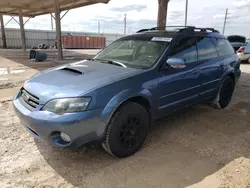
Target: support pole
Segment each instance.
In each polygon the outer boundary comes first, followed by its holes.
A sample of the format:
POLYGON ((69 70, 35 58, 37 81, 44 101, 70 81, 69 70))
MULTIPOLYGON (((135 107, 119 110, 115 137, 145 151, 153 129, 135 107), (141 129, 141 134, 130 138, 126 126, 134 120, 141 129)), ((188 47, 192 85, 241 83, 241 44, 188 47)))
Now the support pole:
POLYGON ((26 45, 25 34, 24 25, 23 18, 23 14, 21 9, 19 9, 19 20, 20 28, 21 36, 22 44, 22 48, 25 53, 26 50, 26 45))
POLYGON ((168 4, 169 0, 158 0, 158 12, 157 27, 159 27, 161 29, 165 30, 167 19, 167 14, 168 4))
POLYGON ((4 24, 3 16, 4 15, 0 14, 1 29, 2 36, 2 40, 3 48, 6 49, 7 47, 6 38, 4 24))
POLYGON ((186 0, 186 4, 185 13, 185 26, 187 26, 187 22, 188 10, 188 0, 186 0))
POLYGON ((124 35, 126 35, 127 23, 127 14, 125 14, 124 17, 124 35))
POLYGON ((98 33, 100 33, 100 21, 98 21, 98 33))
POLYGON ((224 36, 226 24, 228 15, 228 7, 226 10, 224 22, 223 27, 223 31, 222 33, 224 36))
POLYGON ((56 28, 56 35, 57 43, 58 55, 58 59, 61 60, 63 59, 62 45, 61 36, 61 24, 60 11, 59 4, 58 0, 54 0, 54 8, 55 12, 56 28))
POLYGON ((54 19, 53 21, 52 12, 51 14, 51 30, 53 31, 54 30, 53 23, 54 19))

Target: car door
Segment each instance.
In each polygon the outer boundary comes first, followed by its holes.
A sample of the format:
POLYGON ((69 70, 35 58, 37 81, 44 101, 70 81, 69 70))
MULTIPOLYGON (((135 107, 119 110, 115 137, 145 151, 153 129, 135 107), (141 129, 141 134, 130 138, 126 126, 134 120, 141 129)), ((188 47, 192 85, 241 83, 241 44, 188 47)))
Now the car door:
MULTIPOLYGON (((216 39, 211 40, 216 42, 215 44, 217 51, 219 55, 219 58, 218 58, 220 66, 218 69, 217 74, 220 79, 220 81, 223 77, 223 76, 230 66, 236 68, 237 73, 239 69, 239 62, 237 57, 232 47, 227 39, 220 38, 216 38, 216 39)), ((217 87, 219 85, 218 83, 217 87)))
POLYGON ((174 43, 176 44, 172 48, 164 61, 165 62, 170 58, 180 58, 185 60, 186 67, 177 69, 169 67, 163 68, 160 70, 159 87, 158 109, 161 115, 168 113, 170 111, 172 111, 187 105, 197 100, 199 92, 199 80, 198 80, 200 72, 197 66, 197 58, 196 37, 184 37, 174 43))
POLYGON ((210 37, 198 37, 197 41, 198 59, 199 63, 200 75, 199 80, 201 81, 200 90, 200 94, 202 98, 205 98, 214 95, 217 86, 221 76, 222 72, 223 59, 220 58, 215 47, 210 37))

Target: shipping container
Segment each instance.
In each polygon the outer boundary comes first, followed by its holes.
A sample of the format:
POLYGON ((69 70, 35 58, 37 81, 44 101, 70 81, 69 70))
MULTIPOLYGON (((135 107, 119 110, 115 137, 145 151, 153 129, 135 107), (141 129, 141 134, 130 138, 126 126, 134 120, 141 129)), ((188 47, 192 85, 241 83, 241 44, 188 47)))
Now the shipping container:
POLYGON ((97 36, 80 36, 64 35, 66 36, 62 36, 62 45, 64 49, 101 49, 105 47, 106 46, 105 37, 97 36))

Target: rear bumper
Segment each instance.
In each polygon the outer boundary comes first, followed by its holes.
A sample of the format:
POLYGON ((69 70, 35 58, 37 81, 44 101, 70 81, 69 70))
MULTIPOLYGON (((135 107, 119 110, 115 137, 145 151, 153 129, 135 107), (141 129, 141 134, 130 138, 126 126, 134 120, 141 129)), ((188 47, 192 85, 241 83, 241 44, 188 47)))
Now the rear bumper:
POLYGON ((18 98, 14 98, 13 103, 14 109, 21 122, 28 131, 36 138, 44 142, 52 144, 61 147, 78 147, 93 141, 99 141, 103 139, 105 131, 106 125, 106 121, 101 118, 101 116, 103 109, 92 110, 83 112, 75 113, 70 113, 62 115, 57 115, 53 113, 39 110, 31 111, 24 107, 20 102, 18 98), (70 136, 71 140, 70 142, 66 143, 62 140, 60 136, 60 132, 63 132, 70 136))
POLYGON ((250 54, 238 53, 237 54, 237 55, 241 61, 246 61, 250 56, 250 54))

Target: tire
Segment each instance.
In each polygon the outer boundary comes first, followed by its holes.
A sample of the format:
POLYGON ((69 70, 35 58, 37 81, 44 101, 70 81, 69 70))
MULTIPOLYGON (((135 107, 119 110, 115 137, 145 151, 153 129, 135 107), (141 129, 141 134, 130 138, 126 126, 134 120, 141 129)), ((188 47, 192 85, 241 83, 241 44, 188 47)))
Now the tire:
POLYGON ((250 64, 250 57, 249 57, 246 62, 249 64, 250 64))
POLYGON ((149 129, 150 125, 150 121, 149 114, 145 108, 139 104, 132 102, 127 102, 118 109, 115 113, 111 119, 107 129, 105 140, 102 144, 103 148, 109 153, 114 156, 120 158, 127 157, 133 154, 139 150, 147 136, 149 129))
POLYGON ((216 107, 217 108, 223 109, 227 107, 230 104, 231 100, 234 90, 235 84, 232 78, 228 76, 226 76, 223 80, 220 86, 219 92, 218 92, 216 97, 212 102, 212 106, 216 107))
POLYGON ((39 44, 38 47, 38 49, 42 49, 43 48, 43 44, 39 44))

